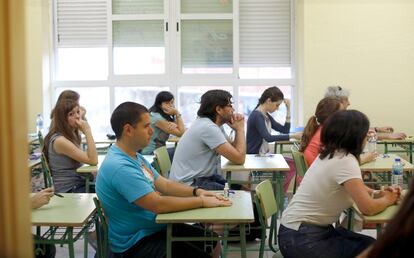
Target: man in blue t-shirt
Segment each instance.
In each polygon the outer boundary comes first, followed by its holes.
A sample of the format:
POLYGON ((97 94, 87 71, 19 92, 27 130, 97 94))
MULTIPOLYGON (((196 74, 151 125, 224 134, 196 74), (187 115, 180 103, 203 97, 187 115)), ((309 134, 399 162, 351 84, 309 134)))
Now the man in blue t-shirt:
MULTIPOLYGON (((111 117, 111 126, 117 138, 116 144, 111 147, 99 170, 96 182, 96 191, 105 211, 109 224, 109 238, 115 257, 164 257, 166 253, 166 226, 155 222, 156 214, 186 210, 203 207, 230 206, 231 202, 220 199, 214 194, 199 188, 195 188, 166 179, 157 173, 138 151, 148 145, 153 131, 150 125, 150 117, 147 109, 142 105, 132 102, 126 102, 119 105, 114 111, 111 117)), ((211 255, 205 252, 204 242, 173 242, 172 249, 173 257, 211 257, 211 255)), ((173 234, 185 236, 204 236, 204 230, 185 224, 179 224, 173 226, 173 234)), ((219 253, 219 244, 214 250, 210 250, 213 256, 219 253)))

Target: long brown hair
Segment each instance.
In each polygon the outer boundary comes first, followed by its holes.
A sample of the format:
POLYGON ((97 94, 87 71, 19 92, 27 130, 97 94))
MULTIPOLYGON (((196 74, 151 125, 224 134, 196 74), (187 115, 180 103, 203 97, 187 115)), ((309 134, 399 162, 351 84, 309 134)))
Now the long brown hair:
POLYGON ((367 256, 369 258, 387 258, 406 257, 412 250, 412 246, 414 242, 414 190, 413 192, 414 184, 414 180, 411 180, 409 190, 399 208, 397 213, 389 223, 388 223, 384 233, 380 235, 378 239, 372 247, 367 256))
POLYGON ((74 129, 69 126, 68 121, 68 115, 75 107, 79 106, 78 102, 69 99, 63 100, 58 102, 54 109, 53 117, 50 129, 48 133, 45 138, 44 143, 43 152, 49 161, 48 153, 51 137, 56 133, 58 133, 73 143, 77 146, 80 146, 81 141, 81 137, 78 129, 74 129))
POLYGON ((304 132, 302 136, 300 148, 299 150, 302 152, 306 149, 312 138, 318 129, 320 125, 322 125, 329 116, 337 111, 341 109, 341 101, 334 97, 326 97, 319 102, 316 109, 315 114, 308 121, 305 127, 304 132))
MULTIPOLYGON (((59 102, 69 99, 72 100, 76 102, 79 102, 80 96, 78 92, 71 90, 64 90, 59 96, 56 102, 56 106, 59 102)), ((53 119, 54 113, 54 109, 52 109, 50 117, 50 119, 53 119)))

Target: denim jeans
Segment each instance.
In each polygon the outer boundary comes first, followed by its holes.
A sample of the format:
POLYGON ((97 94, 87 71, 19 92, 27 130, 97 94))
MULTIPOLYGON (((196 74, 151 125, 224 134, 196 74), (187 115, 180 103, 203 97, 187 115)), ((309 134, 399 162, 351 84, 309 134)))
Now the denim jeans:
POLYGON ((279 247, 284 258, 310 258, 315 257, 322 258, 340 258, 355 257, 375 241, 373 238, 347 230, 341 227, 335 229, 332 225, 325 227, 306 224, 302 224, 298 231, 290 229, 280 224, 278 239, 279 247))

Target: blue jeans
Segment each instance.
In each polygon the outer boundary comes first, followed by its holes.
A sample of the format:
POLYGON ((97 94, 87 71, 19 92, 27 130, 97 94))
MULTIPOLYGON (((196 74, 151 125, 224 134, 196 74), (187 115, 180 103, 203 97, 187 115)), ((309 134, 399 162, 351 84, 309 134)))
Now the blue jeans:
MULTIPOLYGON (((228 182, 222 176, 218 174, 214 174, 214 175, 207 177, 201 177, 195 178, 193 183, 192 186, 197 186, 203 189, 208 190, 223 190, 226 182, 228 182)), ((240 190, 242 185, 234 184, 232 186, 231 184, 231 189, 236 190, 240 190)))
POLYGON ((335 229, 332 225, 325 227, 306 224, 302 224, 298 231, 290 229, 281 225, 280 226, 278 234, 278 241, 280 250, 284 258, 310 258, 314 257, 321 258, 341 258, 354 257, 358 255, 375 241, 373 238, 347 230, 341 227, 335 229))

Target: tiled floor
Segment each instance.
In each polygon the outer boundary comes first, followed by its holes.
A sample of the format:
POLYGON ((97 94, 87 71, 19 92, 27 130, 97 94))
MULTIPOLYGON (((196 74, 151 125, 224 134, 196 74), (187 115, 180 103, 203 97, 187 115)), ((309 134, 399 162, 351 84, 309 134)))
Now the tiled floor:
MULTIPOLYGON (((84 256, 83 255, 83 238, 75 243, 75 257, 79 258, 84 256)), ((62 247, 58 246, 56 246, 57 253, 56 254, 56 258, 67 258, 68 256, 68 251, 67 246, 62 247)), ((283 256, 279 253, 275 254, 270 251, 266 251, 268 252, 265 252, 264 258, 279 258, 283 256)), ((376 236, 376 231, 374 230, 363 230, 362 233, 371 236, 375 238, 376 236)), ((248 252, 247 254, 247 258, 256 258, 260 255, 259 254, 258 252, 248 252)), ((95 254, 95 252, 89 244, 88 251, 88 258, 93 258, 95 254)), ((236 258, 240 257, 240 253, 236 252, 232 252, 234 253, 230 253, 226 256, 229 258, 236 258)), ((248 243, 248 248, 256 244, 248 243)), ((257 242, 257 248, 258 246, 258 242, 257 242)))

